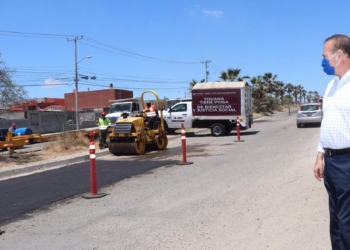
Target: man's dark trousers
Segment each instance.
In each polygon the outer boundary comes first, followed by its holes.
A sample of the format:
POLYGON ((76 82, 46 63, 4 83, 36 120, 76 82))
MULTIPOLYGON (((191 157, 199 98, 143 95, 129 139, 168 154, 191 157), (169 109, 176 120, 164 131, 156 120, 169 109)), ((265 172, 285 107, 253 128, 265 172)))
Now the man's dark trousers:
POLYGON ((333 250, 350 250, 350 153, 331 156, 325 155, 324 181, 329 197, 330 223, 330 235, 333 250))

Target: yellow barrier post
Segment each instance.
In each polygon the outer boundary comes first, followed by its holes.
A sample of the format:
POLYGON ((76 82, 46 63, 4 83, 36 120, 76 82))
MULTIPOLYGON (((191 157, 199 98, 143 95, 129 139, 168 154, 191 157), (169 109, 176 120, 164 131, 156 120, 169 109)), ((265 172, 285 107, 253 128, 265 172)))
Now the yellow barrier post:
POLYGON ((13 134, 10 132, 8 132, 8 136, 9 144, 8 143, 9 149, 9 153, 11 157, 14 153, 14 149, 13 138, 13 134))

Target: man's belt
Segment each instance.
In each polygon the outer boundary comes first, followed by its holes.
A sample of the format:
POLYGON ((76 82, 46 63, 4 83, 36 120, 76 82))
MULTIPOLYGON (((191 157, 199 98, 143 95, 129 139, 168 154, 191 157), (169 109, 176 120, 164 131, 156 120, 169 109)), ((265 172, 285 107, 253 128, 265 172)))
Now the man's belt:
POLYGON ((334 149, 324 148, 325 154, 329 156, 333 156, 338 155, 346 154, 350 153, 350 148, 338 149, 334 149))

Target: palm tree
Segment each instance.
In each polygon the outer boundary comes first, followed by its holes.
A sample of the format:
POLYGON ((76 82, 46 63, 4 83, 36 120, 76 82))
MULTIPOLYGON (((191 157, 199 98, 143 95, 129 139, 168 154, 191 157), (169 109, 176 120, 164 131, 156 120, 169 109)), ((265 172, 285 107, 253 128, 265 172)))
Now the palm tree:
POLYGON ((313 91, 309 91, 308 94, 308 100, 309 104, 311 101, 312 103, 313 97, 312 95, 315 93, 313 91))
POLYGON ((289 98, 289 102, 292 100, 291 95, 292 91, 293 93, 294 86, 290 83, 289 83, 285 85, 285 89, 288 94, 289 98))
POLYGON ((250 78, 249 76, 245 76, 241 77, 239 75, 241 70, 239 69, 234 69, 230 68, 226 71, 228 72, 222 71, 220 74, 219 78, 225 81, 231 81, 229 82, 240 81, 245 81, 245 79, 249 79, 250 78))
POLYGON ((296 104, 298 104, 298 96, 300 92, 300 89, 301 85, 297 85, 299 86, 294 86, 293 90, 293 94, 295 101, 296 104))
POLYGON ((267 88, 267 93, 268 93, 272 94, 275 90, 276 86, 275 87, 277 75, 273 75, 272 73, 268 72, 269 73, 265 73, 263 77, 262 77, 266 84, 267 84, 268 90, 267 88))
POLYGON ((276 98, 280 97, 281 104, 283 107, 284 103, 283 99, 285 91, 284 84, 282 81, 276 81, 275 87, 276 86, 275 90, 275 94, 276 98))
POLYGON ((302 92, 304 91, 304 87, 300 85, 297 86, 298 88, 299 102, 301 105, 302 101, 302 92))
POLYGON ((316 91, 314 91, 314 100, 312 101, 317 102, 318 102, 318 101, 320 97, 319 93, 316 91))
POLYGON ((307 92, 304 88, 301 92, 301 96, 302 96, 304 100, 304 104, 306 101, 306 96, 307 92))
POLYGON ((257 113, 260 113, 261 111, 261 101, 265 95, 266 93, 267 87, 264 81, 263 80, 262 76, 259 76, 251 78, 250 82, 252 83, 252 95, 256 102, 257 108, 257 113))
MULTIPOLYGON (((189 93, 191 93, 193 88, 198 82, 194 79, 191 79, 193 80, 189 83, 190 87, 188 90, 189 90, 189 93)), ((205 79, 203 79, 199 82, 202 83, 206 82, 205 81, 205 79)))

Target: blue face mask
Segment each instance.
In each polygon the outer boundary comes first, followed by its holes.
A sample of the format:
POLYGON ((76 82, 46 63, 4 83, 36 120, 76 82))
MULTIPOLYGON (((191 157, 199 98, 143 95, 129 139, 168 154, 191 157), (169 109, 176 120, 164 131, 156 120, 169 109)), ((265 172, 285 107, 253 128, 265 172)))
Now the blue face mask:
POLYGON ((323 68, 323 71, 328 75, 335 75, 335 67, 330 66, 329 61, 336 53, 335 53, 328 59, 324 58, 322 61, 322 64, 321 64, 323 68))

